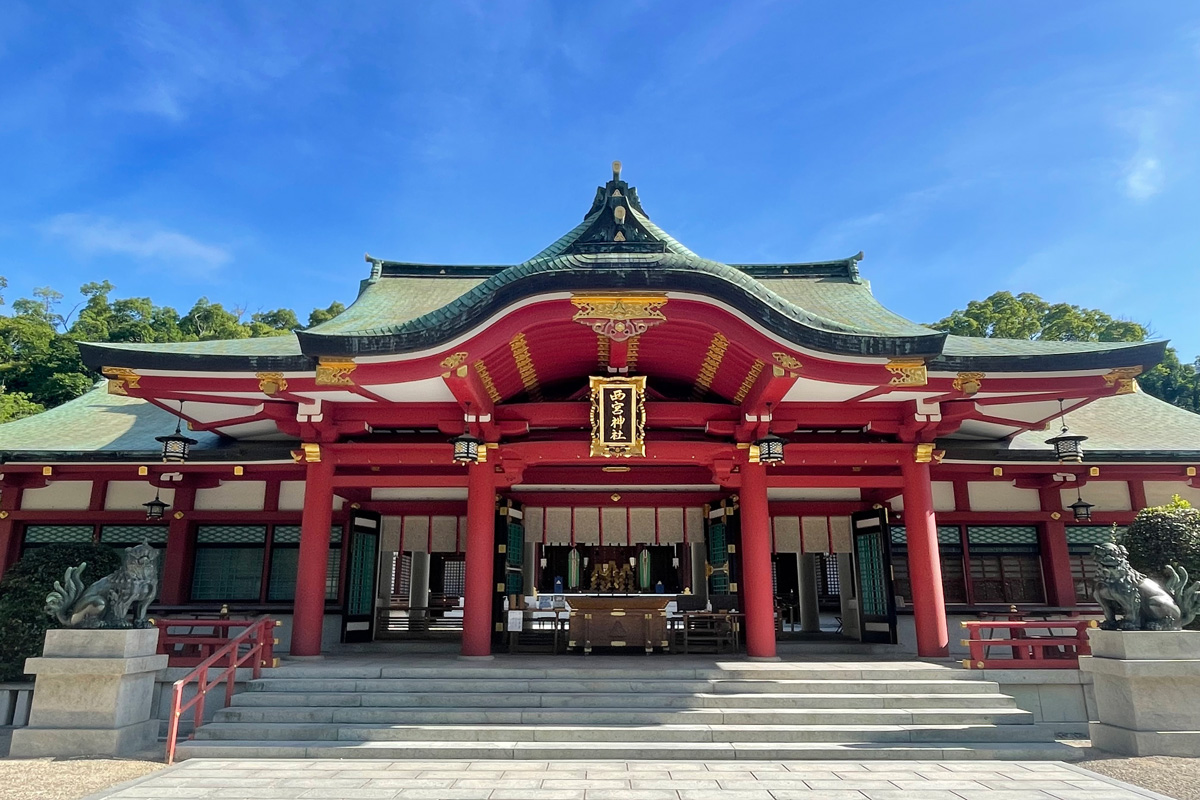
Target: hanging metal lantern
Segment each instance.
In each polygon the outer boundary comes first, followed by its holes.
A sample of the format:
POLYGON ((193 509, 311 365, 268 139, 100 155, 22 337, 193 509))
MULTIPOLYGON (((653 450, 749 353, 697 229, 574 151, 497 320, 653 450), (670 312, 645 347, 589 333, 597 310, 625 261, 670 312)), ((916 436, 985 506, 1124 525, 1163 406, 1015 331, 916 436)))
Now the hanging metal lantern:
POLYGON ((1063 400, 1059 398, 1060 408, 1060 417, 1062 425, 1060 434, 1045 441, 1045 443, 1054 446, 1056 459, 1063 463, 1083 463, 1083 453, 1082 442, 1088 440, 1086 436, 1070 434, 1065 421, 1065 414, 1063 410, 1063 400))
POLYGON ((155 499, 142 505, 146 508, 146 516, 147 520, 160 520, 164 517, 165 511, 170 505, 160 500, 160 491, 156 489, 155 499))
POLYGON ((162 461, 168 463, 185 463, 189 456, 191 446, 197 444, 197 440, 182 435, 181 428, 183 403, 180 402, 180 415, 177 419, 176 429, 173 434, 157 437, 156 441, 162 444, 162 461))
POLYGON ((753 443, 759 450, 759 462, 766 464, 777 464, 784 462, 784 447, 787 443, 786 439, 774 434, 769 433, 753 443))
POLYGON ((479 462, 479 451, 482 441, 471 435, 467 430, 450 440, 453 446, 453 457, 455 462, 462 464, 471 464, 479 462))
POLYGON ((1077 501, 1069 506, 1076 522, 1087 522, 1091 521, 1091 512, 1095 505, 1082 500, 1081 495, 1077 487, 1077 501))

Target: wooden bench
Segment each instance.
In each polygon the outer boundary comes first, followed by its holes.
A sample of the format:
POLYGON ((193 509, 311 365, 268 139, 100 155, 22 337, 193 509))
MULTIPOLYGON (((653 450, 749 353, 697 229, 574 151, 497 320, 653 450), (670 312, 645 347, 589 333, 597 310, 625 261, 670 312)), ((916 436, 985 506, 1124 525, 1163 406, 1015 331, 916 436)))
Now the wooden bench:
POLYGON ((1099 625, 1097 620, 1075 619, 1047 619, 1038 621, 1024 620, 994 621, 964 621, 959 624, 968 631, 968 637, 960 642, 969 649, 970 657, 961 662, 966 669, 1078 669, 1079 656, 1091 654, 1086 630, 1099 625), (1008 648, 1011 655, 1007 658, 994 657, 990 649, 998 647, 1008 648), (1072 630, 1067 636, 1056 631, 1072 630), (988 638, 983 636, 984 631, 992 632, 988 638))

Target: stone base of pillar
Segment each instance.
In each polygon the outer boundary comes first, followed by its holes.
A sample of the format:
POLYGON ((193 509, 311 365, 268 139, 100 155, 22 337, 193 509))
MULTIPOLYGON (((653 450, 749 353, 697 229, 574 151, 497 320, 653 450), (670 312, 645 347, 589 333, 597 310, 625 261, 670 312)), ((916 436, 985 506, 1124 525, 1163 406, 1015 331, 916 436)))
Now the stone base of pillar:
POLYGON ((167 655, 156 655, 158 629, 131 630, 48 630, 43 656, 26 660, 26 671, 37 676, 28 727, 14 730, 9 757, 24 758, 94 755, 127 756, 156 746, 160 722, 150 716, 156 672, 167 666, 167 655))
POLYGON ((1131 755, 1194 756, 1200 749, 1200 632, 1107 631, 1092 629, 1089 633, 1092 655, 1080 658, 1080 670, 1092 673, 1099 721, 1089 723, 1092 745, 1102 750, 1131 755))

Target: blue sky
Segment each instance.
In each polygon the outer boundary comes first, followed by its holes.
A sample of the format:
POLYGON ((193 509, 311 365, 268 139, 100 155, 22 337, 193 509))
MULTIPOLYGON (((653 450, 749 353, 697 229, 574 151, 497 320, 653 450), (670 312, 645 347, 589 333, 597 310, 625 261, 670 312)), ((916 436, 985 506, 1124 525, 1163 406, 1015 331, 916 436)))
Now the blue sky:
POLYGON ((0 2, 0 273, 10 280, 7 301, 48 283, 69 296, 85 281, 111 279, 121 295, 145 295, 185 311, 199 295, 250 311, 351 301, 367 267, 361 255, 450 263, 516 263, 576 224, 616 158, 656 222, 703 256, 733 262, 822 260, 866 252, 861 269, 885 304, 916 321, 932 321, 996 290, 1027 291, 1145 322, 1189 359, 1200 352, 1195 313, 1200 235, 1200 3, 874 2, 371 3, 0 2))

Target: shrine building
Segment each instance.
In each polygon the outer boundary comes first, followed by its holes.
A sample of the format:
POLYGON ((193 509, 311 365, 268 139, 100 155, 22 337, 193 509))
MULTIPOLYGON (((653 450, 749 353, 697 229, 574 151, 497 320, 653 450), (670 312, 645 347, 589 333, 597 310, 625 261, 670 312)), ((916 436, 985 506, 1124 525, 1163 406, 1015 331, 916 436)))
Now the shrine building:
MULTIPOLYGON (((282 337, 161 344, 81 344, 84 361, 107 378, 95 390, 58 408, 0 426, 0 574, 26 551, 53 542, 151 543, 164 551, 158 614, 265 613, 281 616, 292 655, 315 656, 332 643, 448 630, 466 656, 485 656, 509 640, 514 609, 592 608, 598 616, 675 607, 736 609, 747 656, 773 658, 778 637, 819 628, 819 608, 833 609, 846 640, 882 643, 926 657, 945 656, 950 646, 948 617, 994 606, 1069 609, 1090 603, 1091 547, 1143 509, 1179 495, 1200 502, 1200 418, 1140 392, 1135 378, 1163 358, 1165 343, 1060 342, 962 338, 909 321, 880 305, 860 271, 861 255, 817 263, 723 264, 695 254, 654 224, 616 165, 578 225, 524 262, 510 266, 421 264, 371 258, 355 302, 332 321, 282 337)), ((668 642, 596 633, 593 644, 658 649, 668 642)))

